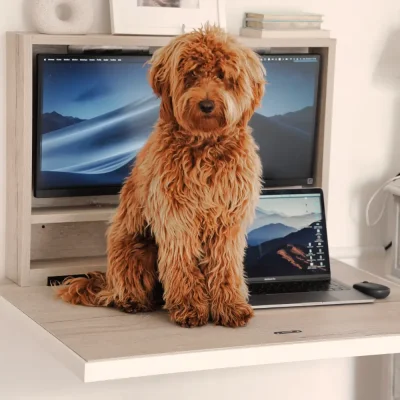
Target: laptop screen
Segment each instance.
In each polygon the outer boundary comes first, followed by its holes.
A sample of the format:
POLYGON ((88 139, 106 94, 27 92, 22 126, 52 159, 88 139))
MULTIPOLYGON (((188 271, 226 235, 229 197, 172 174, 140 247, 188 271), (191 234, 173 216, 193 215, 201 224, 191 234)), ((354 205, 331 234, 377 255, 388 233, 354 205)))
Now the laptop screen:
POLYGON ((249 229, 247 238, 248 246, 245 259, 245 267, 249 283, 275 281, 325 279, 330 278, 330 269, 323 194, 321 189, 298 189, 293 190, 265 191, 266 195, 261 196, 256 210, 256 214, 253 224, 249 229))

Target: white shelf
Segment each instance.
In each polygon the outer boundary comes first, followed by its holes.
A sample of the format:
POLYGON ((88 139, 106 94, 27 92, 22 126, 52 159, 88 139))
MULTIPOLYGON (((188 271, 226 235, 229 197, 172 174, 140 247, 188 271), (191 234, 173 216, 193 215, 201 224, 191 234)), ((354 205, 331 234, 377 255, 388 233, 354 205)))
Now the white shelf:
POLYGON ((57 276, 74 275, 85 274, 89 272, 98 271, 105 272, 107 263, 106 257, 86 257, 82 258, 69 258, 57 260, 47 260, 31 261, 30 279, 30 286, 43 286, 47 285, 47 278, 50 276, 57 276))
MULTIPOLYGON (((103 254, 106 246, 104 236, 107 226, 105 222, 111 218, 114 211, 110 201, 105 208, 96 208, 89 205, 95 199, 87 199, 88 205, 84 207, 78 207, 75 199, 64 199, 61 203, 52 198, 41 202, 32 200, 32 162, 33 158, 32 105, 34 82, 34 57, 40 52, 66 52, 68 46, 111 46, 119 48, 154 48, 166 45, 172 38, 163 36, 70 35, 43 35, 34 33, 8 32, 6 36, 7 44, 7 168, 6 240, 6 277, 22 286, 28 286, 33 282, 43 284, 47 273, 53 269, 63 275, 86 272, 87 264, 81 265, 74 263, 68 271, 69 260, 54 267, 31 261, 35 259, 44 259, 103 254)), ((315 175, 315 185, 323 187, 327 198, 328 193, 330 134, 334 68, 336 43, 335 39, 305 38, 285 38, 280 36, 272 39, 262 39, 239 37, 240 42, 252 48, 267 51, 302 51, 306 48, 322 56, 320 106, 318 110, 318 123, 315 175)))
POLYGON ((32 210, 31 219, 32 224, 60 223, 81 222, 109 221, 113 215, 116 208, 111 206, 107 207, 84 206, 82 207, 69 207, 47 208, 36 208, 32 210))
MULTIPOLYGON (((147 36, 125 35, 93 34, 91 35, 49 35, 25 32, 13 32, 12 34, 28 39, 32 45, 63 45, 86 46, 112 46, 124 48, 149 47, 156 47, 165 46, 171 41, 172 37, 164 36, 147 36)), ((335 44, 335 39, 329 38, 303 38, 295 36, 288 38, 286 34, 282 34, 282 37, 278 37, 265 39, 241 36, 237 36, 237 40, 250 47, 287 47, 292 48, 327 47, 335 44)))
MULTIPOLYGON (((44 35, 26 32, 7 32, 7 152, 6 255, 6 277, 22 286, 29 286, 32 282, 43 283, 47 268, 38 268, 33 259, 46 259, 52 257, 76 257, 104 253, 105 249, 104 233, 107 227, 105 222, 111 218, 114 211, 111 200, 105 207, 97 209, 89 204, 98 200, 92 198, 84 200, 88 202, 86 207, 78 207, 75 199, 49 199, 37 201, 32 199, 32 153, 33 143, 32 122, 34 75, 34 62, 35 54, 47 51, 58 53, 67 51, 67 46, 111 46, 119 48, 151 48, 162 47, 170 41, 172 37, 158 36, 77 35, 44 35)), ((336 40, 327 38, 285 38, 280 36, 272 39, 264 39, 237 37, 240 42, 254 49, 267 51, 301 51, 308 49, 322 56, 320 106, 318 110, 318 124, 315 173, 315 185, 323 187, 328 199, 329 158, 331 117, 336 40)), ((82 271, 82 267, 75 264, 71 270, 65 272, 65 263, 56 269, 66 275, 82 271)))
POLYGON ((20 288, 13 284, 0 289, 0 305, 12 318, 15 323, 15 329, 21 329, 38 341, 61 362, 73 371, 85 382, 92 382, 154 375, 302 361, 396 353, 400 353, 400 287, 376 276, 336 262, 332 264, 334 277, 347 283, 368 280, 390 286, 391 294, 387 299, 371 304, 265 310, 259 310, 246 328, 231 329, 209 325, 201 328, 185 329, 171 323, 166 312, 131 315, 122 313, 114 309, 76 306, 66 304, 54 296, 54 288, 44 287, 20 288), (297 334, 280 335, 274 332, 300 330, 297 334))

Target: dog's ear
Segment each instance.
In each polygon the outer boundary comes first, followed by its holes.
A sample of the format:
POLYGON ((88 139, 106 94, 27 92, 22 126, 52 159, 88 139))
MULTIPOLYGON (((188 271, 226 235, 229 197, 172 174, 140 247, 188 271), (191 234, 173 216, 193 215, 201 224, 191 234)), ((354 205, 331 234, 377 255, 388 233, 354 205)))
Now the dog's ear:
POLYGON ((260 105, 265 92, 266 76, 266 71, 260 59, 256 53, 252 50, 247 48, 243 48, 243 50, 246 62, 245 70, 249 81, 251 85, 252 95, 251 108, 244 114, 245 124, 249 121, 252 116, 254 112, 260 105))
POLYGON ((149 82, 154 92, 158 97, 162 97, 163 87, 167 88, 168 82, 166 69, 167 57, 168 53, 165 47, 156 50, 153 55, 149 63, 151 66, 149 72, 149 82))
POLYGON ((181 42, 179 39, 174 39, 171 43, 164 47, 157 49, 149 63, 151 64, 149 75, 149 82, 155 94, 159 97, 161 97, 160 117, 166 121, 171 121, 175 120, 173 110, 171 81, 177 78, 176 76, 177 70, 177 58, 179 54, 178 50, 181 42))

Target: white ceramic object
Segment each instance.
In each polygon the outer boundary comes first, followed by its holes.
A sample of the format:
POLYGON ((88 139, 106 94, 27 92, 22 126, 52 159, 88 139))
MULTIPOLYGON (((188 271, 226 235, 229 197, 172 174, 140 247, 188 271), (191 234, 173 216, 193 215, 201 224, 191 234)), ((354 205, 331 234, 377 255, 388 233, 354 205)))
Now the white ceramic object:
POLYGON ((34 0, 32 14, 34 24, 36 28, 40 33, 51 34, 84 34, 88 33, 93 24, 94 18, 94 14, 93 5, 91 0, 34 0))

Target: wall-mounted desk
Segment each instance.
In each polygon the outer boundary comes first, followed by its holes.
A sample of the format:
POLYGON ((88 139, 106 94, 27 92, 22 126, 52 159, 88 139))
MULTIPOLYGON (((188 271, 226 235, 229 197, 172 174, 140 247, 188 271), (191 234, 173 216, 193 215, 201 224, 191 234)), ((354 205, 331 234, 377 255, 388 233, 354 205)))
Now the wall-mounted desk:
POLYGON ((400 287, 367 273, 335 261, 332 268, 335 278, 350 283, 368 280, 385 284, 391 287, 392 292, 389 298, 372 304, 265 310, 259 310, 248 327, 234 330, 210 325, 202 328, 190 329, 180 328, 169 322, 168 315, 164 312, 140 315, 128 315, 112 309, 90 308, 68 305, 54 298, 53 288, 43 287, 21 288, 11 283, 1 287, 0 307, 7 311, 18 327, 41 342, 45 348, 86 382, 204 370, 337 358, 396 353, 400 352, 400 287), (274 332, 300 330, 299 334, 278 335, 274 332))

